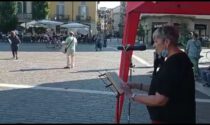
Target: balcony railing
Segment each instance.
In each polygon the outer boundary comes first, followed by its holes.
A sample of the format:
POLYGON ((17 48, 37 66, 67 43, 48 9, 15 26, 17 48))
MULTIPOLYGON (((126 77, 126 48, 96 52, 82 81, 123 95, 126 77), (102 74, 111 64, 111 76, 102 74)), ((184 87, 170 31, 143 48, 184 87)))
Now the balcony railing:
POLYGON ((84 17, 80 15, 77 15, 76 18, 77 21, 82 22, 91 22, 91 18, 92 17, 88 16, 86 18, 85 20, 84 17))
POLYGON ((69 21, 69 19, 70 15, 63 15, 55 14, 52 16, 51 17, 52 20, 63 21, 69 21))
POLYGON ((17 16, 19 22, 24 22, 28 21, 32 19, 32 14, 30 13, 18 13, 17 16))

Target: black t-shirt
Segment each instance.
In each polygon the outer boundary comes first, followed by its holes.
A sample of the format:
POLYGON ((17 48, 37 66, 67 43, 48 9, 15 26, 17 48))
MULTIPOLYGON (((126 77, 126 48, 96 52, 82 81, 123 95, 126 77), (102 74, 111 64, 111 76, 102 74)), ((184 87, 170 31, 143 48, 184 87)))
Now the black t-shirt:
POLYGON ((151 120, 164 122, 169 123, 195 123, 196 116, 195 115, 196 110, 195 109, 195 84, 193 72, 193 68, 192 70, 193 65, 190 61, 188 57, 185 53, 181 52, 173 55, 166 60, 160 68, 156 75, 157 76, 153 76, 149 92, 149 95, 153 95, 157 92, 169 98, 168 103, 164 106, 147 106, 151 119, 151 120))

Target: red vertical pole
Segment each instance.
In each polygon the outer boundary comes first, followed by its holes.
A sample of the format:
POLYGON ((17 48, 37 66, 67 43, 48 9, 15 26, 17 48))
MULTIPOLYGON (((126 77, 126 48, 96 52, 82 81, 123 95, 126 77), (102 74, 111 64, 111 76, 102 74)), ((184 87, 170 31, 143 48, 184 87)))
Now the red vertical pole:
MULTIPOLYGON (((123 40, 122 42, 123 46, 127 45, 128 44, 133 45, 135 44, 137 29, 139 22, 140 12, 129 12, 131 13, 126 13, 125 22, 124 32, 123 36, 123 40)), ((126 81, 127 83, 129 70, 130 60, 132 56, 133 51, 126 51, 128 52, 122 51, 121 56, 120 69, 119 74, 119 76, 125 83, 126 81)), ((116 109, 115 116, 116 120, 115 120, 117 124, 120 123, 120 119, 122 111, 124 99, 124 95, 120 95, 119 100, 117 100, 116 105, 116 109)), ((126 10, 127 12, 127 7, 126 10)))

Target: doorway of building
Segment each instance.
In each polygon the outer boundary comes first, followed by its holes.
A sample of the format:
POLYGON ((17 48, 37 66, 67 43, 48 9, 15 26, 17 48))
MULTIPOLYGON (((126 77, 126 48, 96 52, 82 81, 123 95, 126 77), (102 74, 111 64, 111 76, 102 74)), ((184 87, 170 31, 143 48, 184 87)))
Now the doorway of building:
POLYGON ((197 31, 199 38, 202 37, 206 36, 206 33, 207 25, 203 24, 195 24, 194 27, 196 33, 197 31))

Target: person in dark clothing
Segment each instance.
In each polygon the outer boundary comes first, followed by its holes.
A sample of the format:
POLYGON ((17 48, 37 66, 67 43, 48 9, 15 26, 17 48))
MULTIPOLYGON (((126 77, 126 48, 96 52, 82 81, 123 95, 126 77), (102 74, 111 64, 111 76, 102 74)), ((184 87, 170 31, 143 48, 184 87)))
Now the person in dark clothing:
POLYGON ((0 39, 3 39, 3 35, 1 31, 0 34, 0 39))
POLYGON ((179 49, 177 45, 178 43, 178 39, 179 35, 177 30, 172 26, 164 26, 155 30, 154 34, 153 32, 154 45, 156 52, 166 58, 162 65, 155 75, 152 78, 151 84, 135 83, 122 83, 122 88, 124 91, 125 95, 135 101, 146 105, 152 121, 152 123, 196 123, 196 114, 195 91, 195 83, 193 71, 193 65, 190 60, 186 53, 179 49), (140 95, 136 94, 131 91, 133 89, 140 89, 138 90, 148 91, 148 95, 140 95))
POLYGON ((107 46, 107 39, 108 37, 106 35, 103 41, 104 43, 103 42, 103 47, 106 48, 107 46))
POLYGON ((102 34, 100 33, 98 33, 96 37, 95 44, 95 50, 98 51, 98 48, 101 52, 102 48, 102 34))
POLYGON ((18 58, 18 49, 19 45, 21 42, 21 41, 17 35, 16 35, 15 31, 11 31, 11 35, 8 39, 11 46, 11 49, 13 57, 14 58, 17 60, 18 58))

